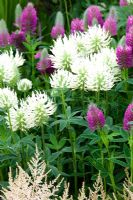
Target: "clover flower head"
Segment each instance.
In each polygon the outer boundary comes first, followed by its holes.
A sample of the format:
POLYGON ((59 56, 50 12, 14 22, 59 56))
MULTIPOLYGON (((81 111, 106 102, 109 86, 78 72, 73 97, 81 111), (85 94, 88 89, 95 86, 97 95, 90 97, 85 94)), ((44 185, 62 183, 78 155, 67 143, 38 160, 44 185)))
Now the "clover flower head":
POLYGON ((25 33, 22 31, 18 31, 20 32, 13 32, 10 37, 10 41, 11 45, 13 45, 20 50, 24 50, 24 47, 23 42, 27 41, 26 40, 25 33))
POLYGON ((53 72, 54 70, 52 61, 51 60, 49 56, 45 57, 41 59, 40 60, 37 64, 37 67, 36 67, 39 72, 40 70, 41 74, 49 73, 48 74, 54 73, 53 72))
POLYGON ((103 48, 105 48, 109 46, 111 41, 111 37, 108 32, 107 32, 99 26, 92 26, 94 27, 90 27, 86 33, 85 36, 85 40, 87 41, 86 43, 87 49, 89 54, 97 53, 99 51, 103 48))
POLYGON ((84 90, 85 90, 87 77, 88 77, 88 69, 90 66, 90 60, 87 56, 86 58, 78 57, 80 58, 77 58, 73 64, 72 63, 71 70, 72 72, 77 75, 77 84, 79 89, 84 90))
POLYGON ((122 68, 129 68, 133 66, 132 52, 132 48, 129 46, 124 46, 126 47, 120 46, 118 46, 116 50, 117 61, 118 65, 122 68))
POLYGON ((60 88, 65 89, 69 88, 72 89, 76 89, 77 87, 77 82, 76 75, 75 75, 68 71, 63 69, 61 69, 57 70, 52 76, 51 74, 50 83, 52 88, 60 88))
POLYGON ((63 37, 64 37, 65 31, 64 27, 62 25, 58 24, 54 26, 53 25, 51 32, 51 37, 55 39, 60 36, 63 37))
POLYGON ((9 35, 6 23, 2 18, 0 21, 0 47, 5 47, 10 44, 10 35, 9 35))
POLYGON ((36 59, 40 59, 41 55, 41 50, 40 50, 35 54, 34 58, 36 59))
POLYGON ((126 27, 126 33, 128 33, 131 26, 133 26, 133 15, 129 16, 128 17, 126 27))
POLYGON ((129 104, 125 112, 123 122, 123 129, 129 131, 132 127, 131 123, 130 125, 129 122, 133 121, 133 103, 132 103, 130 104, 129 104))
POLYGON ((88 8, 86 13, 87 15, 87 21, 89 26, 92 26, 93 24, 93 20, 96 19, 99 25, 100 24, 102 27, 103 23, 102 14, 98 6, 93 5, 89 7, 88 8))
POLYGON ((36 30, 37 24, 37 15, 36 10, 33 5, 32 3, 28 3, 27 5, 22 12, 21 17, 20 24, 21 22, 21 30, 26 33, 29 33, 34 34, 36 30))
POLYGON ((29 91, 32 87, 32 82, 29 80, 25 78, 23 79, 22 79, 17 83, 17 87, 19 91, 25 92, 29 91))
POLYGON ((11 90, 11 89, 7 87, 5 88, 0 88, 0 108, 5 109, 3 110, 8 110, 12 107, 16 107, 18 104, 18 100, 16 92, 13 91, 15 90, 11 90))
POLYGON ((51 59, 53 64, 53 67, 59 69, 63 69, 68 70, 70 69, 72 64, 74 60, 77 55, 77 53, 75 47, 73 43, 73 41, 69 41, 69 40, 65 35, 64 38, 60 38, 59 36, 55 42, 54 40, 54 45, 52 46, 51 51, 53 55, 50 56, 51 59))
POLYGON ((3 71, 3 76, 2 76, 0 81, 5 83, 6 84, 11 86, 15 85, 20 78, 20 73, 18 67, 22 65, 23 65, 24 61, 23 56, 22 58, 22 54, 18 54, 20 53, 16 50, 16 52, 14 56, 13 52, 11 48, 10 51, 6 51, 0 54, 0 69, 1 69, 0 71, 3 71))
POLYGON ((32 124, 31 122, 30 128, 36 127, 39 126, 43 126, 41 125, 46 124, 49 118, 49 116, 53 115, 56 110, 56 106, 53 101, 49 98, 45 92, 41 92, 35 91, 36 92, 32 92, 32 95, 28 97, 24 103, 24 105, 27 109, 28 117, 30 119, 32 119, 32 124))
POLYGON ((95 56, 91 58, 89 67, 88 68, 88 74, 87 78, 86 85, 87 90, 96 91, 106 91, 111 90, 113 86, 114 86, 116 82, 120 80, 120 70, 116 68, 118 67, 116 66, 110 65, 110 62, 109 65, 107 61, 108 59, 108 55, 103 55, 105 54, 99 52, 98 56, 97 53, 95 56), (104 57, 105 56, 105 60, 104 57))
POLYGON ((115 80, 116 78, 115 83, 118 79, 119 81, 121 76, 121 71, 117 64, 117 60, 115 50, 112 48, 103 48, 100 53, 94 54, 91 58, 91 60, 95 61, 94 62, 95 64, 95 62, 105 66, 105 68, 110 70, 110 71, 114 76, 115 80))
POLYGON ((117 22, 115 18, 113 17, 108 17, 105 21, 103 25, 103 28, 113 36, 117 35, 117 22))
POLYGON ((84 30, 84 23, 82 19, 76 18, 72 20, 71 23, 71 33, 79 32, 83 32, 84 30))
POLYGON ((105 118, 103 113, 102 110, 99 109, 95 104, 91 104, 89 107, 87 114, 87 119, 88 125, 90 129, 92 132, 98 129, 103 127, 105 124, 105 118))
POLYGON ((14 132, 18 130, 23 131, 21 132, 25 132, 27 128, 27 124, 26 121, 27 121, 25 116, 26 112, 26 110, 21 108, 20 106, 20 108, 16 107, 17 108, 10 108, 9 110, 10 116, 10 120, 7 114, 6 119, 6 123, 10 129, 11 127, 13 132, 14 130, 14 132))
MULTIPOLYGON (((126 33, 126 45, 132 47, 133 47, 133 32, 132 31, 128 31, 130 32, 126 33)), ((132 29, 133 27, 133 26, 131 27, 132 29)), ((129 30, 131 30, 130 28, 129 30)))
MULTIPOLYGON (((76 57, 84 57, 88 56, 88 50, 87 52, 88 46, 86 38, 86 33, 76 32, 74 33, 76 34, 71 34, 69 35, 69 39, 68 39, 70 44, 72 44, 76 52, 76 57)), ((73 59, 75 60, 78 58, 73 59)))

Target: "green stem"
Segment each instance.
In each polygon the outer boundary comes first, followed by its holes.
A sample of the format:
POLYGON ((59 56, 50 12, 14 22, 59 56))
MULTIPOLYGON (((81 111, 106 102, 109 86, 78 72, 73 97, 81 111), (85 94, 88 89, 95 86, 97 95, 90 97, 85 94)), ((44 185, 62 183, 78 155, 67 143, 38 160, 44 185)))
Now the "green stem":
MULTIPOLYGON (((113 175, 114 168, 113 163, 110 159, 109 164, 109 174, 112 185, 114 193, 116 193, 116 187, 114 177, 114 173, 113 175)), ((108 147, 107 149, 108 153, 108 157, 111 158, 111 157, 108 147)))
POLYGON ((62 106, 62 110, 64 114, 65 116, 66 114, 66 107, 64 94, 62 88, 61 90, 61 94, 62 106))
POLYGON ((44 128, 42 124, 41 129, 42 141, 42 145, 44 153, 45 153, 46 148, 45 141, 44 128))
POLYGON ((96 92, 96 102, 98 106, 100 99, 100 90, 99 90, 97 91, 96 92))
POLYGON ((128 87, 128 82, 127 84, 128 76, 128 69, 127 68, 123 68, 122 73, 122 77, 125 82, 125 91, 127 91, 128 87))
POLYGON ((68 1, 64 0, 65 10, 67 22, 68 29, 70 32, 70 26, 68 14, 67 2, 68 1))
POLYGON ((32 73, 32 83, 34 83, 35 75, 34 62, 34 51, 32 51, 31 54, 31 59, 32 73))
POLYGON ((106 133, 100 130, 99 129, 99 133, 102 141, 108 153, 109 161, 108 169, 109 171, 109 175, 113 189, 114 193, 116 192, 116 189, 114 177, 113 173, 114 169, 113 163, 110 158, 111 158, 111 155, 109 149, 109 141, 106 133))
POLYGON ((86 181, 85 176, 85 170, 84 157, 84 153, 82 153, 82 168, 83 178, 83 182, 85 182, 86 181))
MULTIPOLYGON (((75 199, 77 196, 77 192, 78 194, 77 187, 77 165, 76 154, 76 150, 75 145, 76 147, 75 142, 75 134, 70 126, 68 126, 69 135, 72 151, 73 163, 74 177, 74 183, 75 195, 75 199)), ((64 94, 62 89, 61 91, 62 106, 62 107, 64 115, 66 115, 66 107, 64 94)))
MULTIPOLYGON (((102 143, 100 142, 98 143, 99 147, 101 156, 101 163, 104 168, 104 155, 102 149, 102 143)), ((104 189, 106 192, 106 181, 104 177, 104 189)))
MULTIPOLYGON (((21 143, 22 147, 21 145, 21 152, 22 162, 22 166, 25 170, 26 168, 26 162, 25 164, 26 157, 24 149, 23 143, 21 143)), ((21 130, 20 133, 21 139, 23 139, 23 132, 21 130)))
POLYGON ((45 75, 42 76, 44 76, 45 86, 45 87, 48 92, 49 88, 49 77, 46 73, 45 75))
POLYGON ((75 200, 77 197, 78 192, 77 187, 77 166, 76 151, 75 138, 75 134, 72 134, 71 130, 73 130, 69 128, 69 134, 70 140, 72 151, 73 163, 74 177, 74 188, 75 192, 74 190, 75 194, 75 200))
POLYGON ((84 110, 84 91, 85 90, 81 89, 81 96, 82 106, 83 112, 84 110))
POLYGON ((9 121, 10 130, 13 132, 12 129, 11 119, 9 110, 9 108, 7 112, 9 121))
POLYGON ((109 106, 108 101, 109 103, 108 98, 108 91, 105 92, 106 100, 106 106, 105 104, 106 108, 106 117, 108 114, 108 110, 109 106))

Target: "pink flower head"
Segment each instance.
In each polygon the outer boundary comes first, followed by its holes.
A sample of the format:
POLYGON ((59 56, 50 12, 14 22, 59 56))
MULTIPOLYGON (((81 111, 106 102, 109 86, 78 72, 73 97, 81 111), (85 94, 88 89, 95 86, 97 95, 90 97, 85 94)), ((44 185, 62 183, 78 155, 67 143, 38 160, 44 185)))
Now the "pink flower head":
POLYGON ((10 44, 10 35, 9 35, 6 23, 2 18, 0 21, 0 47, 5 47, 10 44))
POLYGON ((41 51, 39 51, 35 54, 34 58, 36 59, 40 59, 41 57, 41 51))
POLYGON ((126 45, 127 45, 133 48, 133 32, 129 33, 131 32, 127 33, 126 34, 126 45))
POLYGON ((76 18, 72 20, 71 23, 71 33, 75 33, 77 31, 83 32, 84 30, 84 23, 82 19, 80 19, 76 18))
POLYGON ((10 40, 11 44, 15 46, 17 48, 21 50, 24 50, 24 47, 23 42, 27 41, 26 40, 25 33, 22 31, 18 31, 20 32, 13 32, 11 35, 10 40))
POLYGON ((132 125, 133 128, 133 125, 128 124, 130 123, 129 122, 133 121, 133 103, 132 103, 130 104, 129 104, 125 112, 123 122, 123 129, 129 131, 131 128, 132 125))
POLYGON ((7 33, 5 32, 1 33, 0 34, 0 47, 5 47, 10 44, 10 36, 8 32, 7 33))
POLYGON ((91 131, 94 131, 98 129, 98 128, 102 128, 105 124, 105 118, 103 112, 95 105, 93 104, 92 103, 89 107, 87 114, 87 119, 88 125, 91 131))
POLYGON ((36 30, 37 24, 37 14, 35 8, 34 8, 32 3, 28 3, 28 4, 24 9, 22 12, 21 19, 21 30, 26 33, 29 33, 34 34, 36 30))
POLYGON ((127 0, 120 0, 119 3, 119 4, 121 7, 126 6, 128 5, 127 0))
POLYGON ((103 26, 102 12, 101 14, 99 7, 94 5, 93 5, 91 6, 87 9, 87 14, 86 12, 87 16, 87 21, 89 26, 92 26, 93 24, 93 20, 95 20, 96 19, 98 23, 102 26, 103 26))
POLYGON ((133 66, 133 61, 132 52, 132 48, 129 46, 124 46, 126 47, 120 46, 118 46, 116 50, 117 61, 118 65, 122 68, 129 68, 133 66))
POLYGON ((37 63, 37 67, 36 67, 38 71, 40 71, 41 74, 45 74, 46 73, 50 74, 53 73, 54 70, 51 59, 48 57, 46 57, 42 59, 37 63))
POLYGON ((117 24, 116 19, 112 17, 108 17, 105 21, 103 27, 106 31, 107 31, 113 36, 117 35, 117 24))
POLYGON ((52 61, 51 60, 48 53, 47 49, 44 48, 43 50, 38 52, 38 55, 36 54, 39 59, 40 59, 39 62, 38 62, 36 67, 38 71, 40 71, 41 74, 45 74, 46 73, 50 74, 53 73, 54 70, 52 61))
POLYGON ((60 24, 56 24, 55 27, 54 25, 51 31, 51 37, 55 39, 59 36, 64 37, 65 31, 64 27, 61 25, 60 24))
POLYGON ((133 27, 133 15, 132 15, 128 17, 126 27, 126 33, 128 33, 130 28, 131 28, 132 25, 133 27))

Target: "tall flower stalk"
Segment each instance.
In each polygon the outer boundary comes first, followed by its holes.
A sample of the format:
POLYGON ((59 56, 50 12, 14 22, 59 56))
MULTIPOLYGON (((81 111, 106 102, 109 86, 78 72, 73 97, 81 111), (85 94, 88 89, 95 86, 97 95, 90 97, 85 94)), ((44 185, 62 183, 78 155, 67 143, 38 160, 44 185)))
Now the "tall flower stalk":
POLYGON ((107 151, 109 160, 108 170, 110 179, 114 193, 116 193, 116 187, 114 177, 113 170, 114 172, 114 167, 113 163, 110 158, 111 158, 111 154, 109 148, 109 142, 106 132, 102 131, 104 130, 99 129, 98 131, 103 144, 104 144, 105 147, 107 151))
MULTIPOLYGON (((76 136, 74 131, 72 127, 68 124, 68 129, 70 142, 72 151, 73 164, 74 176, 74 195, 76 198, 78 193, 77 184, 77 165, 76 150, 76 146, 75 142, 76 140, 76 136)), ((61 94, 62 106, 62 110, 66 118, 67 118, 66 106, 64 94, 63 89, 61 89, 61 94)))

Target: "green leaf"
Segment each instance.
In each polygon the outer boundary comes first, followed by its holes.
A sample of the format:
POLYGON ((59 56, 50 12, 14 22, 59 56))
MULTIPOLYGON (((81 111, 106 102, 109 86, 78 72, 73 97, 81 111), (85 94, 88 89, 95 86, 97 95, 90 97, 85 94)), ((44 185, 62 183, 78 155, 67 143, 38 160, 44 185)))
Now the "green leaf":
POLYGON ((128 83, 133 85, 133 78, 131 78, 127 80, 128 83))
POLYGON ((66 140, 67 139, 63 138, 59 141, 58 146, 58 148, 60 149, 66 144, 66 140))
POLYGON ((126 168, 127 166, 128 168, 128 164, 126 162, 119 160, 115 158, 110 158, 111 161, 117 164, 126 168))
POLYGON ((56 147, 54 148, 58 147, 58 143, 56 138, 54 134, 51 134, 50 137, 50 142, 56 147))
POLYGON ((60 124, 59 129, 60 132, 64 130, 67 126, 67 120, 60 120, 60 124))
POLYGON ((88 127, 88 123, 84 120, 81 118, 73 118, 68 121, 72 124, 83 126, 88 127))

